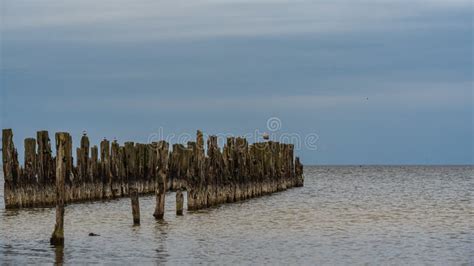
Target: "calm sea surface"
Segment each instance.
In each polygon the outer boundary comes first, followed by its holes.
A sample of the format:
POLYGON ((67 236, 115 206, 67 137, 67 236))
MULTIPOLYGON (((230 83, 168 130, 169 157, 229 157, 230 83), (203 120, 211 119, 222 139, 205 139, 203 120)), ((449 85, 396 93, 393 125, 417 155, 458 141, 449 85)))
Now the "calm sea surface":
POLYGON ((474 167, 387 167, 383 166, 363 167, 318 167, 305 167, 305 186, 263 197, 175 217, 174 212, 174 193, 167 194, 165 221, 157 222, 153 219, 154 197, 148 196, 140 198, 142 224, 138 227, 132 227, 130 199, 70 205, 66 206, 65 221, 65 249, 57 249, 49 246, 49 238, 54 226, 54 208, 11 211, 4 210, 3 195, 3 184, 0 190, 0 262, 14 264, 63 262, 68 264, 83 263, 106 263, 187 264, 191 263, 220 264, 375 264, 436 264, 443 265, 474 264, 474 167), (88 237, 89 232, 101 234, 97 237, 88 237))

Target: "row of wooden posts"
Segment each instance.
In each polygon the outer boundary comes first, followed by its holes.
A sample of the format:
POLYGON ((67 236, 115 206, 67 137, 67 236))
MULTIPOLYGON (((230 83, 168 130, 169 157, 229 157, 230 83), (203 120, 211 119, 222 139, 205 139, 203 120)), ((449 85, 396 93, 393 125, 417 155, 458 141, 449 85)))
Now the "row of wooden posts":
MULTIPOLYGON (((198 131, 196 141, 189 141, 186 146, 179 144, 174 144, 171 151, 168 143, 164 141, 143 144, 130 142, 120 145, 115 141, 102 140, 99 147, 95 146, 90 147, 89 139, 86 135, 82 136, 80 146, 76 150, 76 165, 73 164, 71 136, 67 133, 65 143, 65 193, 64 198, 67 203, 116 198, 137 194, 155 193, 162 195, 167 190, 185 189, 188 193, 188 210, 195 210, 226 202, 232 202, 266 194, 292 187, 303 185, 303 170, 298 158, 293 159, 293 145, 269 141, 249 145, 244 138, 228 137, 222 151, 218 146, 216 136, 210 136, 207 141, 207 156, 205 153, 203 132, 198 131)), ((56 182, 57 158, 53 157, 48 131, 37 131, 37 138, 27 138, 24 142, 24 163, 22 167, 18 161, 18 155, 13 142, 13 133, 11 129, 4 129, 2 133, 3 166, 5 182, 5 208, 21 208, 54 206, 56 202, 56 182)))
POLYGON ((303 186, 303 167, 298 158, 293 159, 293 145, 269 141, 249 145, 245 138, 228 137, 222 151, 218 146, 217 136, 210 136, 207 141, 207 156, 204 146, 204 138, 201 131, 197 131, 196 141, 189 141, 186 146, 175 143, 170 151, 168 142, 162 141, 145 144, 126 142, 121 146, 115 140, 111 143, 105 139, 100 144, 100 159, 98 146, 90 147, 87 135, 82 136, 80 146, 76 150, 76 165, 74 166, 72 152, 72 139, 69 133, 61 132, 55 134, 56 157, 53 157, 48 131, 39 131, 36 138, 26 138, 24 144, 25 150, 23 167, 18 163, 18 154, 13 142, 13 133, 11 129, 4 129, 2 133, 2 150, 5 185, 4 194, 6 208, 18 208, 56 206, 57 224, 52 240, 57 238, 61 242, 64 207, 65 203, 115 198, 127 196, 131 198, 134 224, 140 224, 139 194, 156 193, 155 218, 162 219, 164 214, 165 192, 169 189, 176 190, 177 215, 182 215, 184 201, 182 189, 187 190, 187 210, 196 210, 224 203, 229 203, 263 195, 297 186, 303 186))

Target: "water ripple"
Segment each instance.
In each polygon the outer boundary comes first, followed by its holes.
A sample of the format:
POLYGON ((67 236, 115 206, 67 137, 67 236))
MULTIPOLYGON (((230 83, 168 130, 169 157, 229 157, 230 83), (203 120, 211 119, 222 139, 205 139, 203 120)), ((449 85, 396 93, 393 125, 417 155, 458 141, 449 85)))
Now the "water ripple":
POLYGON ((320 167, 305 168, 305 187, 292 189, 269 196, 198 211, 177 218, 174 213, 175 196, 171 192, 167 196, 165 220, 157 222, 153 219, 154 198, 150 196, 140 199, 142 223, 140 227, 133 227, 129 199, 70 205, 66 207, 65 228, 65 249, 58 249, 50 246, 48 241, 54 225, 54 208, 40 208, 15 211, 0 209, 0 261, 15 264, 64 262, 68 264, 102 263, 115 264, 126 262, 180 264, 329 264, 473 264, 474 244, 474 209, 472 199, 474 184, 473 167, 386 167, 382 166, 360 167, 320 167), (101 234, 97 237, 88 237, 89 232, 101 234))

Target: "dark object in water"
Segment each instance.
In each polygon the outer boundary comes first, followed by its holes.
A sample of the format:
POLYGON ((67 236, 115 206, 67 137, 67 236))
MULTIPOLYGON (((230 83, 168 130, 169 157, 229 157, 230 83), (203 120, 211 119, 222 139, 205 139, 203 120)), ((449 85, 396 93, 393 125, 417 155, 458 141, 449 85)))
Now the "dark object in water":
POLYGON ((91 232, 90 234, 89 232, 89 236, 101 236, 97 234, 91 232))

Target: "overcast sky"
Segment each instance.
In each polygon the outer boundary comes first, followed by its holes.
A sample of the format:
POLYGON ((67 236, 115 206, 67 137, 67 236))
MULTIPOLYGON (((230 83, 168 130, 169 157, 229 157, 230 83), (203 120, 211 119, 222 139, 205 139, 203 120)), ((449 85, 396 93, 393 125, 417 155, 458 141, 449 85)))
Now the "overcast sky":
POLYGON ((13 128, 18 149, 23 152, 23 138, 35 135, 36 130, 67 131, 72 133, 76 146, 83 130, 87 130, 92 142, 97 144, 103 137, 145 142, 163 130, 164 135, 194 133, 197 128, 209 134, 248 134, 267 131, 267 119, 277 117, 281 122, 273 137, 291 134, 300 136, 303 144, 296 152, 305 164, 474 164, 473 153, 473 12, 471 0, 404 0, 392 1, 370 0, 312 0, 282 0, 94 1, 45 1, 1 0, 1 128, 13 128), (306 136, 317 136, 316 146, 307 147, 303 142, 306 136))

